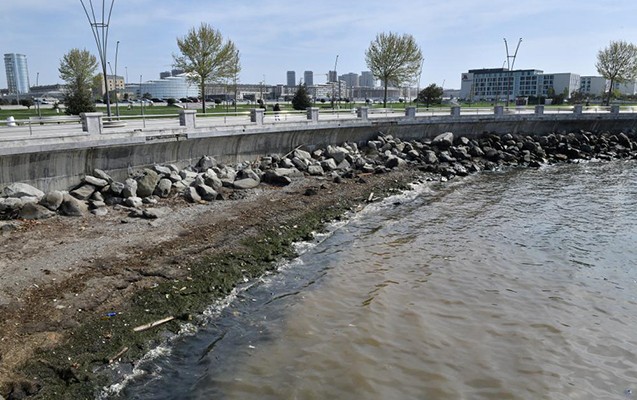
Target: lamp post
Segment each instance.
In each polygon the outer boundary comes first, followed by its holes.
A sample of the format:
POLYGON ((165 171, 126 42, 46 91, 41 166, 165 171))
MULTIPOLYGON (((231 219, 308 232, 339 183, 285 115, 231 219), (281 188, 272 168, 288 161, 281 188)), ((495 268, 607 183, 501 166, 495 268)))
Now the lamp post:
POLYGON ((111 4, 107 16, 106 11, 106 0, 102 0, 101 17, 96 15, 96 11, 93 5, 93 0, 88 0, 90 10, 90 14, 85 4, 85 0, 80 0, 90 25, 96 44, 101 63, 106 96, 107 114, 110 120, 111 114, 110 97, 107 85, 107 63, 106 59, 109 27, 114 1, 115 0, 111 0, 111 4))
POLYGON ((521 44, 522 38, 519 39, 514 55, 510 55, 506 38, 504 38, 505 47, 507 54, 507 65, 509 72, 507 82, 507 101, 506 106, 509 107, 511 87, 512 71, 517 55, 518 50, 521 44), (510 59, 514 59, 512 63, 510 63, 510 59))

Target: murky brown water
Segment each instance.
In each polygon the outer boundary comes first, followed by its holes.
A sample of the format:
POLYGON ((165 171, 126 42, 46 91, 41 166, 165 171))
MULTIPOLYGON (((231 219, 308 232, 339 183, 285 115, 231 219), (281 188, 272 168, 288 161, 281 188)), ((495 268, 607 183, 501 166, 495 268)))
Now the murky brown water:
POLYGON ((156 359, 144 368, 148 373, 125 388, 122 398, 263 399, 627 399, 637 395, 637 346, 637 166, 633 163, 585 164, 486 174, 420 189, 406 196, 366 210, 281 272, 240 295, 207 329, 176 343, 171 356, 156 359))

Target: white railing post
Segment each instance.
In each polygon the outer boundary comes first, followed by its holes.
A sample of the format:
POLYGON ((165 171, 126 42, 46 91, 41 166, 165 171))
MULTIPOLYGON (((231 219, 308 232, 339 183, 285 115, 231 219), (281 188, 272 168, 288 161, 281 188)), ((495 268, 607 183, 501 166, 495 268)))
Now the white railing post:
POLYGON ((80 116, 82 120, 82 127, 83 131, 88 133, 89 135, 94 134, 102 134, 102 126, 103 112, 91 112, 89 113, 81 113, 80 116))
POLYGON ((359 118, 364 121, 367 121, 368 119, 368 114, 369 108, 367 107, 359 107, 357 111, 357 118, 359 118))
POLYGON ((461 111, 461 107, 459 106, 452 106, 451 109, 451 116, 460 116, 461 111))
POLYGON ((250 112, 250 121, 257 124, 258 125, 263 125, 264 121, 264 118, 265 110, 261 108, 252 108, 250 112))
POLYGON ((544 105, 536 105, 535 108, 535 113, 536 115, 540 115, 544 114, 544 105))
POLYGON ((185 110, 181 109, 179 113, 179 120, 180 126, 185 127, 188 129, 192 129, 196 127, 196 110, 185 110))
POLYGON ((504 109, 502 105, 498 105, 494 107, 494 114, 497 115, 503 115, 504 109))
POLYGON ((309 107, 305 110, 307 110, 307 120, 309 120, 312 122, 317 123, 319 118, 319 108, 315 107, 309 107))
POLYGON ((415 119, 416 115, 416 107, 409 106, 411 107, 405 107, 405 117, 408 119, 415 119))

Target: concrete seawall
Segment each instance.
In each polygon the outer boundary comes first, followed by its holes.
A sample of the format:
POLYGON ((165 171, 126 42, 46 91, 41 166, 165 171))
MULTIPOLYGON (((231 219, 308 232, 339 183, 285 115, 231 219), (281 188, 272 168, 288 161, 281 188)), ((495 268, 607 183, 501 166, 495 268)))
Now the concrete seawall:
POLYGON ((107 171, 116 179, 124 179, 130 170, 152 165, 172 163, 183 166, 196 162, 202 155, 209 155, 224 163, 233 163, 271 154, 284 154, 298 146, 303 146, 310 150, 330 144, 339 144, 345 141, 363 143, 381 132, 406 140, 431 138, 443 132, 450 131, 457 135, 474 137, 485 132, 540 135, 555 132, 576 132, 581 130, 595 132, 629 132, 637 129, 637 113, 609 114, 592 114, 586 114, 439 116, 411 118, 399 117, 378 118, 367 120, 348 120, 313 123, 307 122, 228 126, 212 128, 186 128, 99 135, 84 135, 43 139, 36 137, 11 141, 0 142, 0 188, 14 182, 28 183, 44 191, 68 189, 80 182, 82 177, 97 168, 107 171))

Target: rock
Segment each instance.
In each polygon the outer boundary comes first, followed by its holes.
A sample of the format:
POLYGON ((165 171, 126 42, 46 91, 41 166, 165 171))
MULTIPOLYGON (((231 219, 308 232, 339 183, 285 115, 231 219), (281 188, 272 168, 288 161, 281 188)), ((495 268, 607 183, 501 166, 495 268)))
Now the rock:
POLYGON ((454 136, 452 132, 445 132, 435 137, 432 141, 432 145, 439 147, 437 148, 445 149, 449 148, 453 143, 454 139, 454 136))
POLYGON ((165 198, 169 196, 171 191, 172 186, 172 182, 170 179, 166 178, 161 178, 163 179, 160 179, 153 193, 160 197, 165 198))
MULTIPOLYGON (((310 175, 315 176, 320 176, 324 175, 324 170, 322 166, 318 164, 313 164, 309 166, 308 167, 307 171, 310 175)), ((333 162, 333 159, 329 159, 332 160, 333 162)), ((334 167, 336 167, 335 164, 334 167)))
POLYGON ((25 197, 35 197, 40 199, 44 196, 44 192, 30 185, 23 183, 12 183, 4 188, 3 192, 3 196, 6 197, 18 198, 25 197))
POLYGON ((70 194, 74 196, 76 198, 80 200, 86 200, 90 198, 96 190, 96 187, 91 184, 87 183, 86 183, 71 191, 70 194))
POLYGON ((124 187, 122 191, 121 192, 121 196, 125 198, 132 197, 136 197, 137 195, 137 190, 138 184, 136 180, 131 178, 128 178, 124 183, 124 187))
POLYGON ((339 146, 334 146, 328 145, 326 151, 327 155, 335 160, 336 163, 339 163, 345 159, 346 155, 348 155, 349 151, 343 147, 339 146))
POLYGON ((244 168, 237 173, 235 180, 248 178, 260 182, 260 177, 259 173, 251 168, 244 168))
POLYGON ((27 203, 21 208, 20 213, 20 218, 28 220, 36 220, 49 218, 56 215, 56 213, 41 205, 33 203, 27 203))
POLYGON ((108 214, 108 209, 104 207, 100 207, 102 208, 96 208, 91 210, 90 212, 96 216, 104 216, 108 214))
POLYGON ((158 165, 154 165, 152 168, 155 172, 163 177, 167 177, 171 175, 173 172, 169 167, 158 165))
POLYGON ((120 182, 112 182, 110 185, 110 192, 115 195, 121 197, 123 192, 125 188, 125 184, 120 182))
POLYGON ((197 188, 193 187, 188 187, 184 192, 184 196, 187 201, 194 203, 198 203, 202 201, 202 199, 198 193, 197 188))
POLYGON ((63 215, 67 216, 80 217, 86 215, 88 211, 88 207, 86 203, 77 199, 69 194, 63 194, 63 200, 59 208, 59 212, 63 215))
POLYGON ((129 207, 137 208, 142 206, 143 204, 141 197, 133 196, 125 198, 125 199, 123 204, 129 207))
POLYGON ((277 168, 278 169, 264 171, 265 172, 262 178, 263 181, 270 184, 284 186, 291 184, 291 179, 288 173, 285 172, 289 171, 287 169, 277 168))
POLYGON ((95 192, 94 192, 90 199, 96 201, 103 201, 105 200, 104 196, 101 192, 97 191, 95 192))
MULTIPOLYGON (((320 165, 324 171, 332 171, 337 169, 337 163, 335 159, 334 158, 330 158, 320 162, 320 165)), ((343 158, 342 162, 345 159, 343 158)))
POLYGON ((306 151, 300 149, 296 149, 293 153, 294 157, 298 158, 302 160, 308 161, 308 162, 312 160, 312 157, 310 153, 306 151))
POLYGON ((143 175, 136 179, 137 183, 137 196, 142 197, 146 197, 152 195, 161 177, 156 172, 151 169, 147 168, 143 170, 143 175))
POLYGON ((94 169, 93 174, 95 177, 106 181, 110 184, 114 182, 114 181, 111 176, 104 171, 100 169, 94 169))
POLYGON ((302 159, 298 157, 293 157, 291 160, 293 165, 298 169, 301 171, 307 171, 307 168, 309 164, 309 161, 305 159, 302 159))
POLYGON ((396 156, 391 156, 386 160, 385 165, 385 167, 390 168, 397 168, 402 167, 406 165, 406 161, 396 156))
POLYGON ((106 206, 106 203, 103 201, 93 200, 89 200, 88 204, 90 209, 101 208, 106 206))
POLYGON ((44 195, 40 201, 41 205, 52 211, 56 211, 62 203, 63 199, 63 193, 59 191, 53 191, 44 195))
POLYGON ((439 160, 434 151, 430 150, 426 150, 423 154, 423 160, 426 164, 430 164, 434 165, 439 163, 439 160))
POLYGON ((185 170, 181 170, 178 174, 181 178, 183 180, 187 180, 191 179, 194 180, 197 176, 198 175, 196 172, 184 169, 185 170))
POLYGON ((94 186, 98 188, 101 188, 108 185, 109 183, 107 180, 95 177, 90 175, 86 175, 83 179, 84 182, 94 186))
POLYGON ((196 166, 199 171, 206 171, 207 169, 217 167, 218 163, 217 162, 213 157, 205 156, 204 155, 198 162, 196 166))
POLYGON ((233 183, 233 188, 243 190, 248 189, 252 189, 258 187, 260 182, 257 180, 250 178, 246 178, 242 179, 236 180, 233 183))

